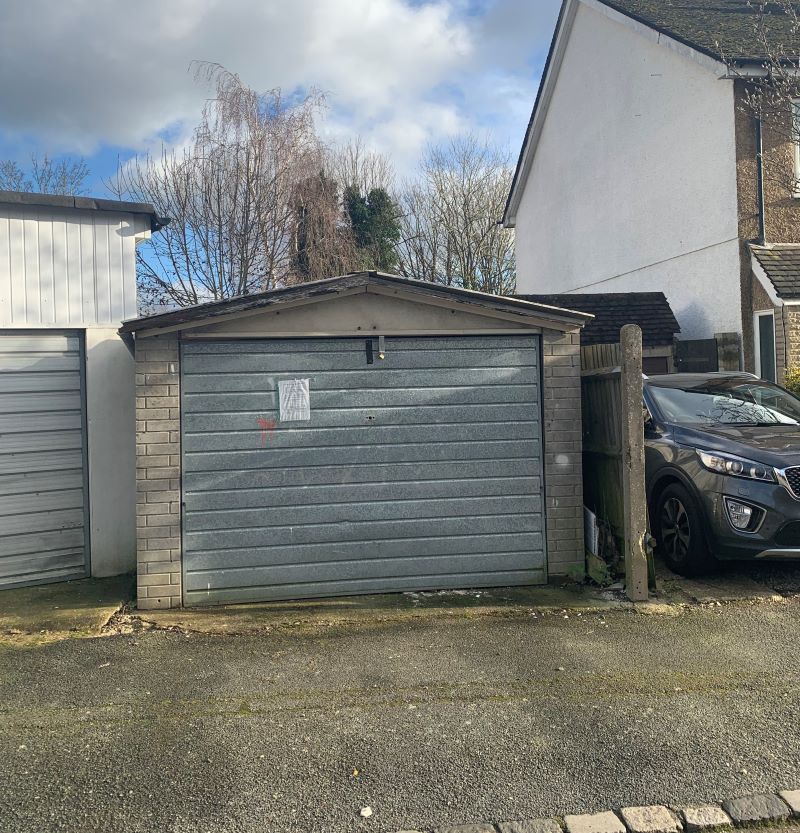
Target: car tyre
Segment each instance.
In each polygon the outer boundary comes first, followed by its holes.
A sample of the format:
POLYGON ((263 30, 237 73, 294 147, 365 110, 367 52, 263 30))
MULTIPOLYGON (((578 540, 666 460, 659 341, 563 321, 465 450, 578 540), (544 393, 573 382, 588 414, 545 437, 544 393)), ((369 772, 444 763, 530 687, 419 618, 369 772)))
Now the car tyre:
POLYGON ((665 488, 658 499, 654 518, 659 552, 669 568, 675 572, 688 577, 700 575, 710 571, 714 565, 714 560, 709 550, 703 529, 704 521, 701 511, 697 503, 685 487, 674 482, 665 488))

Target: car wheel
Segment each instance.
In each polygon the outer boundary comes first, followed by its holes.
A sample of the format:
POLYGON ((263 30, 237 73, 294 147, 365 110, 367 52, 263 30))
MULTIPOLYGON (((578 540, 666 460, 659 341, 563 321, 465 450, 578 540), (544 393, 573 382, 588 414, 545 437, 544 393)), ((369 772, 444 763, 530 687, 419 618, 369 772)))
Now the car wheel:
POLYGON ((669 568, 678 573, 687 576, 695 576, 707 571, 713 566, 713 559, 708 549, 702 527, 703 519, 699 508, 689 492, 680 484, 671 484, 663 491, 658 500, 655 516, 657 527, 657 538, 659 551, 669 568))

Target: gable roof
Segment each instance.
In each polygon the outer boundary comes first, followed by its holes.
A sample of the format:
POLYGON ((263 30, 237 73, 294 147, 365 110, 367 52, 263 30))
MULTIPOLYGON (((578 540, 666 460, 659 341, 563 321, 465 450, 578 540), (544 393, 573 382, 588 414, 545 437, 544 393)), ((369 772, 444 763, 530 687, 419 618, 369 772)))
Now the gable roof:
MULTIPOLYGON (((590 3, 601 4, 716 61, 731 61, 740 65, 762 65, 766 57, 754 33, 760 4, 755 0, 586 0, 590 3)), ((513 227, 517 196, 525 170, 529 164, 529 147, 538 141, 538 124, 548 105, 565 46, 580 0, 563 0, 534 105, 521 148, 502 219, 504 225, 513 227)), ((784 14, 776 2, 767 3, 767 29, 774 34, 775 42, 783 45, 787 54, 800 55, 798 33, 793 32, 790 19, 784 14)), ((800 1, 796 5, 800 12, 800 1)))
POLYGON ((243 312, 271 309, 295 302, 335 297, 343 292, 371 286, 410 291, 424 301, 426 296, 433 300, 442 299, 476 306, 476 313, 483 309, 514 313, 532 318, 540 318, 572 328, 584 326, 593 316, 584 312, 551 306, 544 303, 530 302, 520 298, 499 296, 371 271, 365 271, 234 298, 191 306, 125 321, 118 332, 122 334, 148 330, 177 329, 195 322, 209 322, 221 317, 243 312))
POLYGON ((663 292, 630 292, 623 293, 518 295, 519 298, 560 307, 568 306, 596 316, 587 325, 581 333, 581 344, 585 345, 618 343, 621 330, 624 325, 632 323, 640 326, 643 334, 643 346, 656 347, 671 345, 676 334, 680 332, 680 327, 663 292))
POLYGON ((768 247, 758 246, 751 244, 750 249, 753 255, 761 266, 779 298, 785 301, 794 300, 800 300, 800 244, 775 244, 768 247))

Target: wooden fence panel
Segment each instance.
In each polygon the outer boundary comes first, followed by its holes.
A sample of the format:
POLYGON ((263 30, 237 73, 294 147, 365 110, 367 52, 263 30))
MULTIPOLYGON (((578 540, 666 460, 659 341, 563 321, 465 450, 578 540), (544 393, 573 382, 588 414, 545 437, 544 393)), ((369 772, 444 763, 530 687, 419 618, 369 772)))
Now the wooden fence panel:
POLYGON ((627 325, 623 330, 623 344, 589 346, 581 349, 582 372, 581 376, 583 425, 583 480, 585 505, 609 527, 625 560, 627 594, 636 602, 647 598, 647 560, 643 550, 646 527, 645 485, 643 449, 642 380, 642 351, 641 330, 635 325, 627 325))
POLYGON ((581 365, 583 371, 588 371, 602 369, 610 369, 622 366, 622 353, 620 344, 603 344, 601 345, 589 345, 581 348, 581 365))

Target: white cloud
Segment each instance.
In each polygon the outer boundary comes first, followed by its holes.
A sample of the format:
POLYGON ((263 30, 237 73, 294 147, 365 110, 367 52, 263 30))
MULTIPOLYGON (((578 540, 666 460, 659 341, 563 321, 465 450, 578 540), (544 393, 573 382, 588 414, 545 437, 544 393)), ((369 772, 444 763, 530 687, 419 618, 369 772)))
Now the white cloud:
POLYGON ((529 110, 536 84, 529 56, 551 27, 556 0, 497 0, 482 11, 468 13, 459 0, 421 4, 405 0, 141 0, 133 5, 90 0, 27 0, 4 3, 0 19, 0 124, 10 142, 30 137, 51 152, 67 151, 90 154, 102 144, 142 150, 169 128, 181 133, 196 119, 207 90, 195 82, 188 68, 192 60, 215 61, 238 73, 247 84, 258 89, 281 87, 287 91, 315 86, 330 95, 329 133, 361 132, 369 143, 394 155, 401 169, 411 162, 425 143, 464 128, 518 121, 522 101, 529 110))

